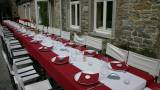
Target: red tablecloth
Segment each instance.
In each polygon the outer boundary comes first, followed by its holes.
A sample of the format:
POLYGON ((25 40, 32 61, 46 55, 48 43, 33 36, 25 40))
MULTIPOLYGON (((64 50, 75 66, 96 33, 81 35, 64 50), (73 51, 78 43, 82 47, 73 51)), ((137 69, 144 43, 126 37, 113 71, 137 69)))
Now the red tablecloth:
MULTIPOLYGON (((24 36, 20 33, 15 31, 14 28, 10 28, 12 27, 8 25, 8 26, 14 34, 16 38, 20 40, 22 43, 24 47, 25 47, 32 57, 36 59, 46 71, 50 77, 51 77, 55 80, 66 90, 87 90, 85 89, 89 88, 93 86, 87 86, 81 85, 76 82, 75 83, 74 76, 75 74, 80 71, 79 69, 74 66, 70 64, 61 65, 57 65, 51 62, 51 58, 52 58, 57 55, 55 53, 50 51, 48 52, 41 52, 37 49, 42 46, 40 44, 36 44, 30 43, 31 39, 30 37, 26 37, 24 36)), ((154 81, 154 77, 147 73, 130 66, 127 70, 131 73, 135 74, 135 75, 139 76, 147 81, 147 85, 148 85, 154 81)), ((109 58, 103 55, 96 55, 97 58, 105 60, 112 61, 112 58, 109 58)), ((95 88, 97 90, 110 90, 110 88, 106 86, 100 86, 95 88)))
MULTIPOLYGON (((48 52, 41 52, 37 49, 42 46, 40 44, 36 44, 30 43, 31 39, 30 37, 26 37, 21 34, 22 33, 16 32, 14 31, 16 30, 12 30, 17 39, 21 40, 20 41, 30 54, 34 59, 35 57, 35 61, 36 59, 46 71, 50 77, 57 81, 65 90, 86 90, 88 88, 92 87, 92 85, 90 86, 81 85, 74 80, 74 75, 79 72, 80 72, 80 70, 74 66, 70 64, 61 65, 57 65, 51 62, 51 58, 52 58, 57 55, 55 53, 50 51, 48 52)), ((102 90, 111 90, 111 89, 105 86, 99 86, 101 87, 97 87, 97 89, 100 88, 102 90)))

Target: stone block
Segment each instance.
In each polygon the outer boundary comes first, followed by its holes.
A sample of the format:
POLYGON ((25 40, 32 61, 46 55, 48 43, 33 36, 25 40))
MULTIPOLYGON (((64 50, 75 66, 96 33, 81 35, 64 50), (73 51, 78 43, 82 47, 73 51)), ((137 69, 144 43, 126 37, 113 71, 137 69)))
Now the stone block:
POLYGON ((144 39, 143 42, 143 44, 145 44, 149 46, 152 45, 152 40, 146 39, 144 39))
POLYGON ((138 37, 134 37, 134 41, 137 43, 142 43, 142 38, 138 37))

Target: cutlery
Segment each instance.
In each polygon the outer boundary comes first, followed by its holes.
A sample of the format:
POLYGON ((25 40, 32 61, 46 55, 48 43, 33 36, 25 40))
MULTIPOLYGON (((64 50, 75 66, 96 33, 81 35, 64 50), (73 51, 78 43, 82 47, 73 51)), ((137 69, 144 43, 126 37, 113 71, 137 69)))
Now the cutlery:
POLYGON ((98 84, 87 89, 85 90, 91 90, 95 88, 103 85, 101 82, 100 84, 98 84))

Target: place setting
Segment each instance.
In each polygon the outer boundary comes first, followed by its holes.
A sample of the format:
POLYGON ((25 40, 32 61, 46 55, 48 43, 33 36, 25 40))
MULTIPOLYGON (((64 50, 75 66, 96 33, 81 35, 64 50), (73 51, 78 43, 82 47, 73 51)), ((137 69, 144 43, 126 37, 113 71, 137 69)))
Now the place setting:
POLYGON ((126 62, 124 62, 113 60, 115 61, 110 61, 108 64, 109 69, 116 71, 126 71, 128 68, 128 66, 126 62))
POLYGON ((76 73, 74 77, 74 80, 78 83, 82 85, 88 85, 86 86, 97 84, 99 83, 98 78, 99 80, 99 73, 95 73, 90 71, 82 71, 77 73, 76 73))
POLYGON ((62 56, 56 56, 51 59, 51 63, 52 62, 58 65, 61 65, 69 63, 69 58, 70 60, 69 56, 64 56, 60 55, 62 56))
POLYGON ((52 47, 51 47, 42 46, 38 48, 39 51, 44 52, 49 52, 50 51, 52 47))
POLYGON ((94 50, 85 50, 83 51, 84 55, 88 56, 93 57, 97 55, 97 52, 94 50))

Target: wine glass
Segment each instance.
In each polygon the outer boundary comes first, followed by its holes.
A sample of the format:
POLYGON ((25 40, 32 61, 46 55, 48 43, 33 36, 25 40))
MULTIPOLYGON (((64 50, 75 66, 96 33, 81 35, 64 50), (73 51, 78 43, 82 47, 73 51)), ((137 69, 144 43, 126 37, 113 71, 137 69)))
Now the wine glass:
POLYGON ((100 80, 102 80, 106 79, 109 74, 109 68, 106 62, 103 61, 101 66, 100 69, 100 74, 99 72, 100 76, 100 80))

